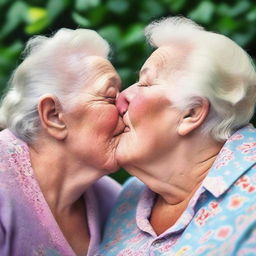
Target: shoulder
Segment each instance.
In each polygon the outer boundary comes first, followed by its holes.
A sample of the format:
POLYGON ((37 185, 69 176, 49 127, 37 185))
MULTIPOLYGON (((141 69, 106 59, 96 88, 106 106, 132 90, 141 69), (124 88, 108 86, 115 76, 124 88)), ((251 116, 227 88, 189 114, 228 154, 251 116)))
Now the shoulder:
POLYGON ((31 166, 28 147, 26 143, 17 138, 12 132, 6 129, 0 132, 0 184, 6 188, 9 183, 14 189, 14 183, 20 182, 19 178, 23 175, 29 175, 31 171, 31 166))
POLYGON ((124 187, 134 186, 139 187, 144 187, 144 183, 137 178, 135 177, 130 177, 129 180, 128 178, 124 184, 124 187))
POLYGON ((146 186, 145 184, 135 177, 131 177, 124 183, 123 188, 115 204, 114 209, 114 210, 118 210, 121 206, 122 209, 125 205, 125 208, 132 210, 137 208, 137 205, 140 198, 141 193, 145 190, 146 186))
POLYGON ((95 191, 98 197, 103 198, 104 198, 108 201, 115 201, 118 197, 118 201, 119 200, 128 193, 130 196, 134 195, 138 196, 138 195, 141 191, 145 189, 145 184, 135 177, 130 178, 124 183, 123 187, 117 182, 111 178, 107 176, 104 176, 104 177, 100 179, 95 183, 94 188, 95 191))
MULTIPOLYGON (((124 185, 122 190, 121 191, 113 204, 111 204, 111 207, 108 207, 110 211, 111 209, 112 215, 116 215, 115 211, 119 212, 119 208, 128 207, 126 208, 131 210, 135 209, 139 200, 141 192, 145 189, 146 186, 140 181, 136 178, 132 177, 127 180, 124 185)), ((105 193, 105 199, 107 202, 112 199, 110 199, 105 193)), ((104 202, 102 202, 101 207, 101 209, 103 204, 104 206, 104 202)))
POLYGON ((28 151, 27 144, 16 137, 10 130, 6 129, 0 132, 0 172, 2 171, 6 171, 5 168, 7 168, 11 169, 11 165, 12 167, 16 165, 17 165, 17 163, 29 157, 28 151))
POLYGON ((5 159, 8 159, 12 150, 12 143, 10 141, 8 134, 8 130, 4 130, 0 132, 0 165, 2 166, 5 159))
POLYGON ((146 185, 137 178, 136 177, 132 177, 130 178, 124 183, 123 187, 122 194, 128 192, 128 191, 132 193, 133 194, 139 195, 137 194, 141 192, 145 189, 146 185))
POLYGON ((5 129, 5 130, 0 131, 0 145, 1 145, 0 149, 2 149, 2 147, 12 147, 20 141, 9 129, 5 129))

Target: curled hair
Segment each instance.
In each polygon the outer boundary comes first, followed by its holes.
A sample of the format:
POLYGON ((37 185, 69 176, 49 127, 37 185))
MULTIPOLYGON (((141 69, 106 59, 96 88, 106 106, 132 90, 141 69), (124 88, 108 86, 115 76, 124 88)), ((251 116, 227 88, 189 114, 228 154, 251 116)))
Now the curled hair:
POLYGON ((87 56, 99 56, 107 59, 110 49, 108 43, 93 30, 81 29, 72 30, 63 28, 50 37, 38 36, 30 39, 27 43, 24 52, 24 60, 13 73, 9 83, 8 89, 2 100, 0 108, 0 129, 8 128, 21 139, 28 143, 32 143, 36 137, 40 129, 39 115, 37 109, 37 105, 41 97, 46 94, 54 94, 67 107, 71 106, 73 97, 82 84, 81 82, 87 74, 86 66, 82 65, 81 61, 85 60, 87 56))
POLYGON ((184 61, 186 63, 184 71, 175 82, 175 97, 170 96, 176 105, 182 109, 188 108, 198 104, 198 98, 207 98, 211 107, 208 115, 200 130, 206 135, 209 134, 218 141, 224 141, 230 137, 232 133, 249 122, 254 113, 256 98, 256 75, 254 66, 252 60, 244 50, 233 41, 225 36, 215 33, 206 31, 200 26, 191 20, 183 17, 169 17, 152 23, 145 28, 145 34, 149 43, 154 47, 171 46, 174 44, 185 45, 190 45, 192 49, 184 61))

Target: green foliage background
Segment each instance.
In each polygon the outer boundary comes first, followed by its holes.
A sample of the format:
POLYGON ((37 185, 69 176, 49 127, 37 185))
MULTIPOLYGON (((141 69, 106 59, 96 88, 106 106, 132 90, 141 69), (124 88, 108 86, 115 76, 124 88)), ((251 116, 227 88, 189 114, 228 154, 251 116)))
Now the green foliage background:
MULTIPOLYGON (((206 29, 225 34, 234 40, 245 49, 255 60, 256 52, 256 2, 252 0, 215 1, 205 0, 196 0, 192 1, 180 0, 0 0, 0 95, 6 87, 7 83, 12 71, 21 60, 20 55, 28 38, 37 34, 42 34, 49 35, 61 27, 74 28, 78 27, 95 29, 106 39, 111 43, 113 51, 112 56, 112 62, 120 74, 123 81, 123 88, 127 87, 137 79, 137 73, 140 67, 151 51, 150 47, 145 43, 143 35, 143 29, 150 21, 164 16, 177 15, 182 15, 191 18, 205 27, 206 29)), ((113 176, 122 183, 128 177, 123 170, 113 176)), ((253 122, 256 123, 255 117, 253 122)))

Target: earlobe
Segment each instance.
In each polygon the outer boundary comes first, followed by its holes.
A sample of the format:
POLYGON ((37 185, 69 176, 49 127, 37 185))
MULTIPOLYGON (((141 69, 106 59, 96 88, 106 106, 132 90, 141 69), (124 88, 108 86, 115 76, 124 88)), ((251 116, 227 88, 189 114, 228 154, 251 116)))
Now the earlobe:
POLYGON ((38 110, 40 118, 41 124, 41 125, 48 134, 58 140, 62 140, 66 138, 67 134, 67 131, 65 123, 63 119, 62 109, 61 104, 58 99, 58 98, 52 95, 44 95, 40 100, 38 104, 38 110))
POLYGON ((209 111, 209 103, 207 99, 201 98, 197 100, 197 104, 193 107, 185 111, 184 112, 181 120, 178 126, 178 135, 183 136, 187 135, 193 131, 200 126, 204 121, 209 111))

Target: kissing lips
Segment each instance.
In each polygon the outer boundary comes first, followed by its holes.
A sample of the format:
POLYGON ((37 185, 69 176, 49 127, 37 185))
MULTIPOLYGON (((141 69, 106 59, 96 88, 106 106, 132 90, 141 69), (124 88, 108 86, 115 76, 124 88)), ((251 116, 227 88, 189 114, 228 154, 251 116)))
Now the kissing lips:
POLYGON ((126 128, 126 127, 122 119, 120 118, 118 122, 118 124, 116 130, 114 134, 114 137, 116 137, 123 133, 125 128, 126 128))
POLYGON ((125 126, 124 131, 124 133, 131 131, 130 130, 129 120, 127 114, 127 112, 123 117, 123 121, 125 126))

